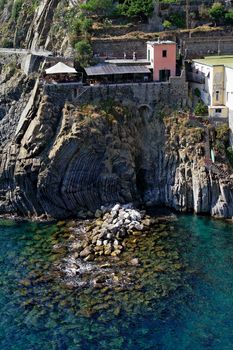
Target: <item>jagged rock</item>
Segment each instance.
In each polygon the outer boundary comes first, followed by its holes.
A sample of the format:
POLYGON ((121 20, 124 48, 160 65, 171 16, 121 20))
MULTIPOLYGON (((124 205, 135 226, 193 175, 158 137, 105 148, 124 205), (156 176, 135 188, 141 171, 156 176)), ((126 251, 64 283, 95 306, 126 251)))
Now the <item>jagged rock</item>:
POLYGON ((84 257, 82 258, 89 256, 91 253, 91 249, 88 245, 85 249, 80 252, 80 257, 84 257))
POLYGON ((102 211, 98 209, 97 209, 95 213, 95 217, 98 218, 100 218, 102 215, 102 211))
POLYGON ((133 258, 130 262, 131 265, 135 266, 139 264, 139 259, 137 258, 133 258))
POLYGON ((62 93, 59 100, 52 94, 46 96, 38 87, 32 91, 31 83, 19 75, 15 82, 13 78, 0 87, 0 94, 5 96, 1 106, 4 111, 0 120, 0 213, 15 213, 26 216, 35 216, 46 215, 57 218, 65 218, 77 216, 84 219, 94 212, 106 222, 101 227, 101 235, 105 238, 110 224, 115 226, 114 233, 120 237, 125 234, 120 225, 129 226, 132 220, 140 222, 143 217, 142 213, 133 212, 132 204, 121 207, 124 203, 146 204, 150 206, 157 205, 165 205, 180 211, 192 211, 230 218, 233 216, 233 190, 232 179, 222 179, 204 166, 204 157, 195 151, 202 145, 202 140, 197 141, 190 138, 193 130, 188 130, 181 138, 176 137, 175 128, 169 133, 175 120, 165 121, 158 117, 160 110, 155 108, 153 117, 149 118, 143 113, 132 108, 112 107, 111 116, 97 106, 88 106, 84 112, 79 106, 67 104, 62 93), (185 148, 180 154, 180 138, 185 148), (107 141, 109 136, 112 140, 110 145, 107 141), (109 203, 117 203, 113 208, 109 203), (12 106, 12 100, 17 101, 12 106))

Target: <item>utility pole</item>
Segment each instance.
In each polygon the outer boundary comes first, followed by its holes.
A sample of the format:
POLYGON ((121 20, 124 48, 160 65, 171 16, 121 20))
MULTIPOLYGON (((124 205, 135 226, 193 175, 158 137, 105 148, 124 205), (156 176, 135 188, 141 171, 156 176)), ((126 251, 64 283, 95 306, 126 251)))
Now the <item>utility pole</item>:
POLYGON ((186 0, 186 28, 189 29, 189 20, 190 16, 189 18, 190 4, 190 0, 186 0))

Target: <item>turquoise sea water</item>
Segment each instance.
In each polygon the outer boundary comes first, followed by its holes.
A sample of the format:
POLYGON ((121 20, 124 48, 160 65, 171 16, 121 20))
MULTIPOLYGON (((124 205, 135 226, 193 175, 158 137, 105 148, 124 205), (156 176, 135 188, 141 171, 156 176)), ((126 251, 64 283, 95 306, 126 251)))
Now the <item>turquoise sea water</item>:
MULTIPOLYGON (((51 253, 53 240, 64 240, 62 233, 57 233, 57 226, 52 224, 18 223, 4 220, 0 221, 0 350, 100 350, 202 350, 206 349, 217 350, 233 350, 233 224, 217 221, 202 217, 188 216, 180 216, 174 225, 178 237, 175 243, 184 265, 177 289, 151 305, 141 307, 140 311, 120 312, 109 317, 104 309, 97 315, 86 317, 79 313, 78 303, 83 302, 77 298, 74 290, 63 288, 58 279, 51 275, 51 267, 58 256, 51 253)), ((153 284, 150 291, 153 295, 153 284)), ((83 290, 84 299, 85 303, 85 290, 83 290)))

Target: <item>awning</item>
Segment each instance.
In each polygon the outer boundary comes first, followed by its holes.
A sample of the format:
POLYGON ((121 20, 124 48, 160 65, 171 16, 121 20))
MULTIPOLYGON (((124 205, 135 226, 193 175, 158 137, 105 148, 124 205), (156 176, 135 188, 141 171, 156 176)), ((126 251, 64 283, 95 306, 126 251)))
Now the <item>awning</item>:
POLYGON ((61 62, 60 62, 55 65, 45 70, 46 74, 75 74, 78 72, 75 69, 61 62))
POLYGON ((103 65, 99 65, 85 68, 85 70, 88 76, 93 76, 112 75, 135 74, 148 74, 152 72, 145 66, 141 66, 139 64, 138 66, 134 65, 119 66, 110 64, 107 64, 103 65))

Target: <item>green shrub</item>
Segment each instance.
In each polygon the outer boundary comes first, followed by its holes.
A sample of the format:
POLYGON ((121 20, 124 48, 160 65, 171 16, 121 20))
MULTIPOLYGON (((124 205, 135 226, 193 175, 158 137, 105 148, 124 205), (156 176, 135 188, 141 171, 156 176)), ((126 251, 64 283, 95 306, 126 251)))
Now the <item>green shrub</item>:
POLYGON ((201 101, 199 101, 196 105, 194 109, 194 111, 195 115, 199 116, 203 116, 208 114, 208 107, 201 101))
POLYGON ((137 17, 146 18, 152 15, 154 8, 154 1, 152 0, 125 0, 122 4, 118 5, 119 13, 122 15, 129 17, 137 17))
POLYGON ((92 29, 93 21, 92 19, 88 18, 83 18, 85 19, 81 20, 80 26, 81 32, 85 33, 86 32, 90 31, 92 29))
POLYGON ((168 19, 170 21, 172 25, 178 28, 185 28, 186 24, 186 22, 185 15, 180 13, 175 13, 171 15, 170 15, 168 19))
POLYGON ((223 22, 225 14, 225 9, 223 4, 217 2, 215 3, 214 3, 209 11, 209 16, 211 17, 215 24, 219 24, 223 22))
POLYGON ((4 7, 4 6, 7 2, 7 0, 0 0, 0 9, 1 11, 4 7))
POLYGON ((228 160, 233 168, 233 148, 232 147, 228 147, 226 151, 226 153, 228 160))
POLYGON ((229 137, 229 128, 227 124, 222 124, 218 125, 215 129, 216 133, 216 139, 226 143, 227 141, 228 143, 229 137))
POLYGON ((233 9, 229 10, 225 15, 225 20, 226 24, 231 25, 233 25, 233 9))
POLYGON ((113 0, 88 0, 86 4, 82 4, 80 7, 81 9, 92 13, 95 14, 103 16, 107 16, 107 15, 111 14, 115 7, 114 2, 113 0))
POLYGON ((163 22, 163 25, 164 29, 170 29, 172 27, 172 23, 170 21, 166 20, 163 22))
POLYGON ((214 146, 215 150, 216 150, 221 153, 223 153, 225 149, 224 144, 219 140, 218 139, 215 143, 215 148, 214 146))
POLYGON ((90 64, 93 54, 92 48, 89 42, 85 40, 83 40, 75 44, 76 57, 78 60, 81 66, 84 67, 90 64))
POLYGON ((195 96, 199 98, 201 97, 201 93, 199 88, 195 88, 194 93, 195 96))

